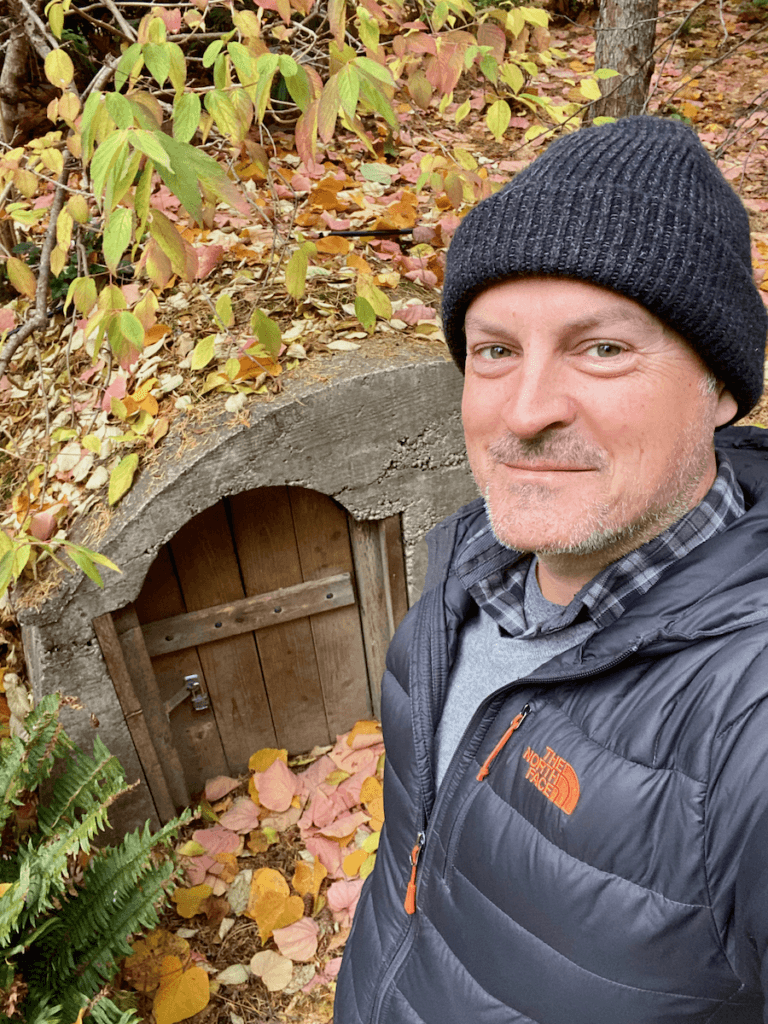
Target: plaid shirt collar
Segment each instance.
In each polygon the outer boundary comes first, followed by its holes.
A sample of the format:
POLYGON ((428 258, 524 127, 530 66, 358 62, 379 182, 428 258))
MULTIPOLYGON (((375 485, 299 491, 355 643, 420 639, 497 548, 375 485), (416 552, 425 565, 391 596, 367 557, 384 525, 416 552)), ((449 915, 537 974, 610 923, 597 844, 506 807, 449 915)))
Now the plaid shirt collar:
POLYGON ((455 571, 463 586, 479 605, 511 636, 531 637, 557 632, 579 621, 592 621, 599 630, 619 617, 629 605, 646 592, 659 580, 666 570, 698 546, 723 531, 745 512, 744 498, 729 462, 718 455, 718 471, 714 484, 702 501, 663 533, 609 565, 590 581, 561 612, 544 623, 528 628, 524 612, 525 579, 534 556, 505 548, 494 537, 486 514, 481 528, 464 543, 455 560, 455 571))

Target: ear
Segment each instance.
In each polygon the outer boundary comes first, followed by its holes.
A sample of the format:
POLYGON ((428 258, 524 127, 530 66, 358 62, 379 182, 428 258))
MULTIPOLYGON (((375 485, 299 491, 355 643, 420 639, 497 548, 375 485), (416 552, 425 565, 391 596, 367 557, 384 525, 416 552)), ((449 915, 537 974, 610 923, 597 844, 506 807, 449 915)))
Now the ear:
POLYGON ((722 382, 718 382, 718 398, 715 413, 715 426, 719 427, 728 423, 736 417, 738 410, 738 405, 736 401, 729 390, 727 390, 722 382))

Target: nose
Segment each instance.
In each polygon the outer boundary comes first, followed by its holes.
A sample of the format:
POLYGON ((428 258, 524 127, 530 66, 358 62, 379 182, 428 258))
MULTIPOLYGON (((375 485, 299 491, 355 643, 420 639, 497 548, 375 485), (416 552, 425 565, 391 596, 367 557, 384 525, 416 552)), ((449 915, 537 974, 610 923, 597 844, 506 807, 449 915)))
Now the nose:
POLYGON ((503 422, 510 432, 520 438, 532 438, 546 431, 567 427, 573 422, 575 414, 575 404, 567 386, 566 375, 553 354, 543 356, 529 352, 524 355, 515 371, 505 381, 508 392, 501 411, 503 422))

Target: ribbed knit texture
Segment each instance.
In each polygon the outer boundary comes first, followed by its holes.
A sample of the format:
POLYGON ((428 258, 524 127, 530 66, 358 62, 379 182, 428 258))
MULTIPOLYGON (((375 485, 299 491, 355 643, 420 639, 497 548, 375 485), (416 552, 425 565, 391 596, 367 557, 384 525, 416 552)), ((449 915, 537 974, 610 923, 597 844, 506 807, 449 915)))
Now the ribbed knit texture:
POLYGON ((763 390, 763 368, 768 316, 752 275, 748 218, 744 207, 692 130, 675 121, 643 116, 582 130, 558 140, 500 191, 471 210, 457 230, 448 253, 442 307, 445 335, 453 358, 463 371, 465 355, 464 317, 471 300, 492 283, 519 275, 553 275, 583 280, 605 287, 639 302, 684 337, 737 400, 741 416, 756 404, 763 390))

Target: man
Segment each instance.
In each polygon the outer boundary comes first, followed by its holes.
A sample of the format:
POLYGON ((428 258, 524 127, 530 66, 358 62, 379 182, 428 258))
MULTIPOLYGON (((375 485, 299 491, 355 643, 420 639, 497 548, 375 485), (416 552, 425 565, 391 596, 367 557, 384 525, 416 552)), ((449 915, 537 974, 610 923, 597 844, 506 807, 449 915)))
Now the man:
POLYGON ((722 428, 754 406, 762 391, 767 314, 752 280, 747 214, 692 131, 673 122, 643 117, 579 131, 557 142, 508 186, 467 214, 448 254, 443 309, 447 343, 465 377, 463 415, 470 464, 482 496, 432 531, 430 571, 422 598, 402 623, 389 652, 383 695, 386 821, 376 867, 361 896, 337 988, 336 1024, 750 1024, 761 1021, 768 973, 768 444, 759 428, 722 428))

